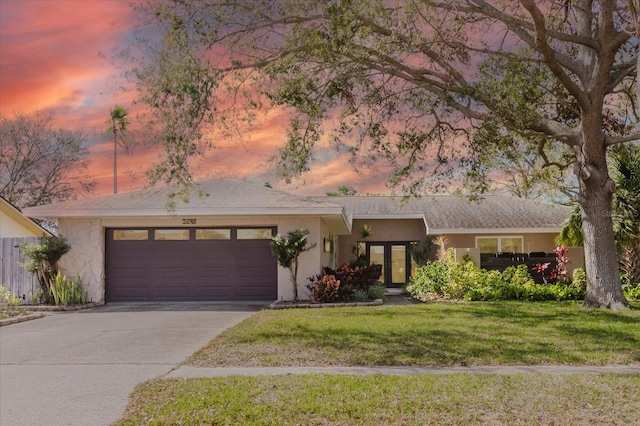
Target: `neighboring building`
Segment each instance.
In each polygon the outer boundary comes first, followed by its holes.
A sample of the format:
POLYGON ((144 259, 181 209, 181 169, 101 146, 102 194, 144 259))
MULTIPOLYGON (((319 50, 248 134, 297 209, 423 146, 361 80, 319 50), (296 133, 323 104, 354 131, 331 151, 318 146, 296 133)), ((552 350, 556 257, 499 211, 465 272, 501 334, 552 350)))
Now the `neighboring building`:
POLYGON ((32 220, 22 214, 20 210, 4 198, 0 196, 0 238, 23 238, 32 237, 51 236, 51 233, 32 220))
POLYGON ((0 285, 15 295, 22 297, 25 301, 30 300, 28 295, 36 289, 36 281, 33 276, 24 269, 20 264, 26 260, 21 257, 21 250, 15 245, 21 243, 31 243, 40 241, 40 237, 46 236, 51 237, 51 233, 21 213, 19 209, 4 198, 0 196, 0 285))
POLYGON ((455 196, 431 196, 406 201, 399 197, 299 197, 280 191, 234 180, 222 179, 201 183, 198 189, 207 195, 199 196, 194 192, 188 204, 179 204, 173 212, 167 212, 168 189, 160 188, 24 209, 26 215, 38 218, 58 218, 58 232, 68 240, 72 248, 61 260, 62 269, 69 275, 79 274, 89 289, 89 297, 96 302, 134 301, 259 300, 292 299, 292 291, 288 271, 278 266, 268 247, 273 234, 301 228, 310 230, 309 241, 318 245, 300 256, 299 282, 303 288, 307 278, 319 273, 323 266, 333 266, 350 261, 354 248, 364 251, 371 261, 384 264, 386 285, 398 286, 407 281, 412 269, 408 248, 411 243, 442 235, 452 247, 476 247, 483 251, 551 251, 554 246, 553 240, 568 212, 568 208, 505 196, 489 196, 477 203, 455 196), (373 230, 370 236, 362 238, 359 233, 365 224, 373 230))

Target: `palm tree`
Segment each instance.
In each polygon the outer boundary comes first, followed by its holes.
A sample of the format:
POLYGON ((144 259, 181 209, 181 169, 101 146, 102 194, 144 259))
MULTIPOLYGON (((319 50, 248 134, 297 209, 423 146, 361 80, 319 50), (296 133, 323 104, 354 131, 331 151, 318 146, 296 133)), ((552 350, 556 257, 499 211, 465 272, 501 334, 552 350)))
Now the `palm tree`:
POLYGON ((129 123, 127 119, 128 112, 123 107, 115 106, 113 110, 110 111, 110 121, 112 125, 108 128, 108 132, 113 133, 114 145, 114 194, 117 194, 117 155, 118 133, 120 133, 120 138, 123 142, 124 133, 126 132, 126 127, 129 123))

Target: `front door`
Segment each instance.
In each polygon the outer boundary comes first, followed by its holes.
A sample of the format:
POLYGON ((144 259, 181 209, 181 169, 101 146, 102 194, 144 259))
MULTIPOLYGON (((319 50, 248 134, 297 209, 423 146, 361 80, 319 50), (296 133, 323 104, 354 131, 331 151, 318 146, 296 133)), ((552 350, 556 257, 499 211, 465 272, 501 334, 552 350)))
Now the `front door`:
POLYGON ((410 243, 406 242, 395 243, 385 242, 376 243, 372 242, 367 244, 367 255, 369 260, 369 264, 378 264, 383 265, 380 281, 388 287, 402 287, 407 284, 410 276, 411 269, 411 265, 409 253, 409 247, 410 243))

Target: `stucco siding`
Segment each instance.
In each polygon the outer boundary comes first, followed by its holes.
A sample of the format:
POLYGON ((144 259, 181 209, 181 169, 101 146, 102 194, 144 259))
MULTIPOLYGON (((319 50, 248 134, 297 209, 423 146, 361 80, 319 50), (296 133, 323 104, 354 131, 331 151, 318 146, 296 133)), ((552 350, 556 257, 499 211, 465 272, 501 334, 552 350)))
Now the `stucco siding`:
POLYGON ((100 219, 60 219, 58 223, 58 231, 60 236, 66 238, 71 247, 70 251, 60 259, 61 272, 69 277, 79 276, 88 292, 88 301, 104 303, 104 253, 105 245, 104 241, 105 235, 100 219))

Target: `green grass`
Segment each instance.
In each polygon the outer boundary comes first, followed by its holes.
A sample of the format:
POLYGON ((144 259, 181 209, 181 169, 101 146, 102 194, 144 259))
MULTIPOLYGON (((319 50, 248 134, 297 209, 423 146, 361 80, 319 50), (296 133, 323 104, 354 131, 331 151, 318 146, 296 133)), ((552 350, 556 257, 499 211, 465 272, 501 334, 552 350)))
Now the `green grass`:
POLYGON ((324 376, 316 375, 292 376, 232 377, 213 379, 180 379, 151 381, 137 387, 119 425, 411 425, 465 424, 470 425, 499 424, 503 425, 556 424, 589 425, 595 424, 622 425, 638 424, 640 417, 640 375, 598 375, 594 374, 557 376, 532 374, 507 376, 495 375, 452 374, 429 376, 324 376))
POLYGON ((26 310, 24 308, 14 307, 4 306, 0 306, 0 319, 4 319, 26 314, 26 310))
POLYGON ((640 310, 638 306, 624 312, 584 309, 574 302, 527 303, 523 302, 468 302, 464 303, 437 303, 401 306, 263 311, 219 336, 187 360, 186 364, 198 366, 337 366, 341 365, 438 366, 505 365, 518 364, 564 364, 583 365, 628 364, 640 362, 640 310))

